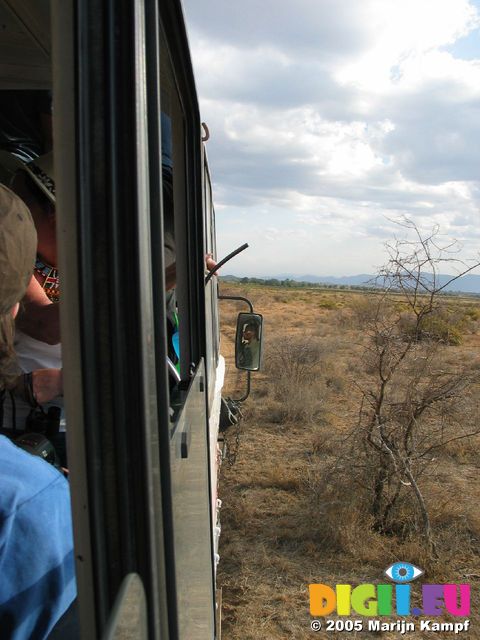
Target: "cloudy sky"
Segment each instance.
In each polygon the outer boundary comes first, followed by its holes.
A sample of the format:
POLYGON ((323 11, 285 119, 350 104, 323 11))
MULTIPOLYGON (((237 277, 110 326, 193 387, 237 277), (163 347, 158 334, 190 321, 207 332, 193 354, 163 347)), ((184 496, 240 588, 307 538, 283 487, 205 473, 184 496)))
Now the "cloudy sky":
POLYGON ((393 221, 406 214, 425 230, 438 223, 443 233, 462 242, 464 259, 479 251, 480 229, 480 0, 226 0, 183 0, 203 120, 212 132, 208 147, 216 204, 219 257, 247 240, 251 247, 229 265, 227 272, 242 275, 309 274, 334 276, 370 272, 385 261, 383 243, 400 232, 393 221))

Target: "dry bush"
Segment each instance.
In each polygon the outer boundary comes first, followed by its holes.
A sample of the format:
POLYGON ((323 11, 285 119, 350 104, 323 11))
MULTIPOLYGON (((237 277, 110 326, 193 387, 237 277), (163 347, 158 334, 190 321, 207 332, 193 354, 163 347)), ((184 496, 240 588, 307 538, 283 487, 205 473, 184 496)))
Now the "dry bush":
POLYGON ((328 456, 330 457, 335 455, 338 451, 338 438, 332 428, 328 416, 323 420, 325 420, 324 424, 317 425, 316 431, 312 434, 311 447, 312 447, 311 452, 313 456, 322 456, 324 460, 328 456))
POLYGON ((323 321, 319 321, 315 326, 312 332, 312 336, 315 338, 325 338, 330 335, 331 335, 332 331, 331 326, 323 321))
MULTIPOLYGON (((347 564, 355 562, 377 566, 382 571, 389 562, 405 558, 427 571, 430 581, 446 582, 460 580, 455 569, 461 560, 475 573, 475 558, 478 565, 478 553, 480 537, 480 519, 474 504, 470 513, 465 514, 464 504, 459 503, 458 493, 452 493, 450 482, 442 486, 432 481, 425 489, 432 507, 431 514, 432 524, 435 528, 436 544, 442 562, 431 556, 418 533, 417 514, 410 508, 408 496, 398 504, 399 512, 405 511, 396 530, 392 528, 387 536, 375 530, 373 518, 370 514, 360 478, 353 478, 347 455, 343 461, 336 460, 325 467, 321 462, 311 462, 304 479, 305 489, 312 497, 310 519, 316 533, 316 541, 321 554, 335 553, 337 557, 342 557, 347 564)), ((356 582, 361 581, 356 572, 356 582)))
POLYGON ((376 299, 375 294, 371 293, 361 296, 356 296, 352 301, 349 306, 351 310, 351 320, 354 325, 358 327, 363 328, 369 325, 374 321, 376 312, 376 305, 375 303, 376 299))
POLYGON ((292 421, 311 421, 320 415, 323 410, 323 399, 318 381, 318 377, 322 359, 322 350, 319 344, 310 336, 299 336, 287 335, 283 337, 272 337, 267 343, 265 350, 265 373, 269 376, 272 393, 272 402, 265 408, 270 422, 281 424, 292 421))
POLYGON ((406 312, 401 315, 398 327, 400 333, 405 340, 430 341, 439 342, 446 345, 458 345, 462 344, 463 336, 467 328, 467 317, 460 313, 453 313, 447 308, 439 308, 434 310, 419 323, 415 314, 406 312))
POLYGON ((254 402, 259 399, 267 397, 269 394, 269 387, 268 382, 263 379, 259 380, 256 375, 253 381, 254 387, 252 394, 252 399, 254 402))
POLYGON ((318 307, 321 309, 331 310, 339 308, 338 307, 338 303, 335 301, 330 299, 326 299, 318 302, 318 307))
POLYGON ((300 388, 302 387, 291 390, 286 390, 287 395, 278 400, 272 400, 263 408, 262 415, 265 420, 271 423, 282 425, 293 422, 306 423, 310 423, 321 419, 324 409, 324 401, 319 397, 318 392, 313 388, 300 388))
POLYGON ((237 318, 239 311, 231 307, 230 301, 224 301, 220 313, 220 320, 223 328, 229 327, 235 329, 236 325, 237 318))
POLYGON ((281 337, 273 337, 267 343, 265 351, 265 372, 276 378, 285 375, 294 383, 299 384, 309 383, 316 370, 321 359, 322 351, 320 345, 310 336, 295 336, 288 334, 281 337))
POLYGON ((348 386, 347 380, 346 379, 345 374, 336 374, 335 373, 327 375, 325 382, 327 388, 337 394, 341 394, 345 392, 348 386))

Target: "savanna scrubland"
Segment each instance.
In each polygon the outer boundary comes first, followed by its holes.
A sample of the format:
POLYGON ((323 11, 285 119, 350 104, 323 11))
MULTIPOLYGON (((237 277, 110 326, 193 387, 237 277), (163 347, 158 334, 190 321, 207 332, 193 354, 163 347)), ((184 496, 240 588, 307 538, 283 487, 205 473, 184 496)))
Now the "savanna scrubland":
MULTIPOLYGON (((217 584, 223 589, 222 636, 225 640, 400 637, 397 632, 311 632, 310 625, 308 583, 340 584, 385 583, 384 570, 395 561, 409 561, 425 571, 425 583, 468 583, 472 585, 471 629, 462 637, 480 638, 479 598, 480 566, 479 400, 480 396, 480 298, 437 295, 431 311, 419 317, 403 294, 392 294, 384 301, 382 292, 359 292, 352 290, 285 288, 220 283, 221 294, 243 295, 253 300, 256 311, 265 315, 263 371, 252 374, 252 394, 244 405, 240 432, 232 426, 225 435, 230 454, 222 465, 220 485, 222 533, 217 584)), ((222 349, 227 361, 226 395, 242 395, 245 375, 234 368, 233 347, 236 313, 245 309, 223 300, 221 304, 222 349)), ((413 638, 429 638, 432 634, 416 631, 413 638)), ((429 302, 417 292, 419 309, 429 302)), ((442 638, 458 637, 446 632, 442 638)))

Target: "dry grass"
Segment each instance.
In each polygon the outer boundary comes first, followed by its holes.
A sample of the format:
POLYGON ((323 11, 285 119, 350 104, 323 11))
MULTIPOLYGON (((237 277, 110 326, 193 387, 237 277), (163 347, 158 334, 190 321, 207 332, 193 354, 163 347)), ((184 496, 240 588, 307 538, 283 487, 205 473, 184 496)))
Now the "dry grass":
MULTIPOLYGON (((428 582, 471 582, 473 595, 471 629, 463 638, 480 638, 478 587, 480 572, 479 456, 480 440, 459 440, 435 452, 436 462, 426 470, 423 482, 440 557, 436 562, 427 557, 420 541, 413 535, 382 535, 373 531, 368 513, 353 482, 335 471, 338 455, 348 444, 348 434, 356 420, 360 400, 356 384, 368 381, 370 375, 361 359, 365 336, 363 329, 370 315, 367 298, 357 293, 314 290, 282 290, 253 286, 229 286, 230 292, 252 298, 256 310, 265 316, 265 367, 262 373, 252 375, 252 394, 246 405, 237 462, 232 466, 223 464, 220 488, 222 500, 222 529, 218 583, 223 590, 223 639, 228 640, 252 640, 320 638, 372 638, 380 635, 366 632, 348 633, 313 633, 310 629, 308 583, 319 582, 327 584, 381 582, 384 569, 395 560, 407 560, 426 570, 428 582)), ((442 357, 450 367, 463 358, 478 362, 480 303, 467 299, 455 302, 470 319, 461 346, 446 347, 442 357)), ((243 389, 245 375, 234 370, 232 346, 236 309, 222 301, 223 351, 227 356, 227 395, 243 389)), ((472 420, 478 419, 478 387, 456 412, 468 411, 472 420)), ((395 633, 382 633, 382 639, 398 638, 395 633)), ((441 638, 458 637, 445 631, 441 638)), ((418 632, 416 638, 432 636, 418 632)), ((451 416, 453 426, 459 416, 451 416)))

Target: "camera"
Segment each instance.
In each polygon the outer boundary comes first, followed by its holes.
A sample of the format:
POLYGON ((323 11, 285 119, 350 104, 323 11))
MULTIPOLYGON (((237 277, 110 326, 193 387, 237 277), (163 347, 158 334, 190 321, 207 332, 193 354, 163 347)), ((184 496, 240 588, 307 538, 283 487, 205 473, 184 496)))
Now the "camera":
POLYGON ((26 419, 26 431, 41 434, 52 441, 59 432, 61 412, 61 408, 56 406, 50 406, 46 412, 39 406, 32 410, 26 419))
POLYGON ((15 444, 33 455, 38 456, 58 468, 62 465, 62 461, 59 456, 53 443, 58 440, 61 412, 60 406, 50 406, 46 412, 42 407, 38 406, 32 410, 26 419, 26 428, 24 433, 15 439, 15 444))

